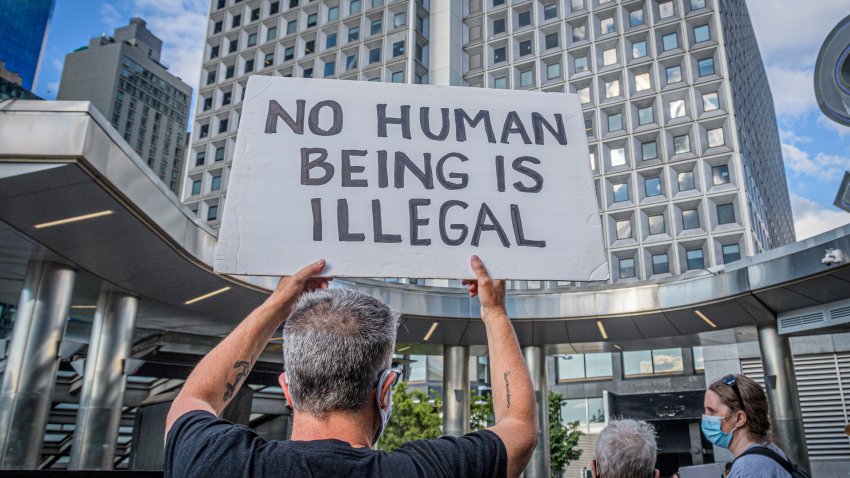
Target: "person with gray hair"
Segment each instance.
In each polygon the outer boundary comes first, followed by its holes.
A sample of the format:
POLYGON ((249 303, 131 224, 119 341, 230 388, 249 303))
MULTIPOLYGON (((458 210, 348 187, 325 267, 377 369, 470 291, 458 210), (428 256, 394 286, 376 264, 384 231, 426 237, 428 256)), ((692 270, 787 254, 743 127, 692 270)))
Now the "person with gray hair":
POLYGON ((654 428, 646 422, 629 419, 622 419, 609 422, 598 437, 595 448, 595 457, 590 464, 594 478, 659 478, 659 472, 655 467, 657 455, 657 448, 654 428))
POLYGON ((326 264, 322 259, 281 280, 274 292, 196 366, 173 403, 166 419, 165 477, 262 476, 366 476, 435 477, 520 476, 537 444, 538 433, 535 400, 530 377, 505 309, 504 281, 491 279, 482 261, 473 255, 471 265, 476 279, 463 281, 472 297, 479 296, 488 343, 492 377, 495 425, 467 435, 409 442, 390 453, 373 449, 391 417, 392 387, 400 375, 391 367, 399 316, 379 300, 351 290, 327 289, 329 279, 319 277, 326 264), (258 356, 281 324, 283 328, 285 370, 278 379, 294 415, 290 441, 266 441, 251 430, 217 418, 242 385, 258 356))

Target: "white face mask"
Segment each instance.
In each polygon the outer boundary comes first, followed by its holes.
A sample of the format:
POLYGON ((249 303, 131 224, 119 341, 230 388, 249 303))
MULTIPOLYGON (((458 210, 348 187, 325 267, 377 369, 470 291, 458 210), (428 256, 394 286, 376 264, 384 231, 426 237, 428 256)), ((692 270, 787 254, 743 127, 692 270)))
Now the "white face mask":
POLYGON ((377 385, 376 394, 376 403, 381 419, 381 423, 380 427, 377 431, 372 444, 373 449, 376 446, 388 423, 392 410, 392 387, 398 378, 398 373, 391 369, 385 369, 382 373, 377 385), (387 393, 387 404, 386 408, 382 407, 381 400, 381 393, 387 381, 391 376, 393 373, 393 383, 390 387, 387 393))

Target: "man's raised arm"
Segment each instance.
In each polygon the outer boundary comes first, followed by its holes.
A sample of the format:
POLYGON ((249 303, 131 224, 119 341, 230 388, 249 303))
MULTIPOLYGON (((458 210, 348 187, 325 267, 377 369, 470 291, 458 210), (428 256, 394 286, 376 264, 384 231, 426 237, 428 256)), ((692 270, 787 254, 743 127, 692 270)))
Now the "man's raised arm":
POLYGON ((329 279, 316 277, 325 268, 325 260, 320 260, 305 267, 292 276, 282 278, 274 291, 267 300, 242 321, 238 327, 201 360, 190 375, 170 408, 166 421, 166 438, 169 431, 178 418, 189 411, 200 410, 219 415, 239 389, 259 356, 266 346, 274 333, 288 317, 301 294, 308 291, 327 287, 329 279))
POLYGON ((463 281, 469 290, 470 296, 479 296, 481 305, 481 318, 485 325, 489 351, 491 382, 494 407, 495 425, 487 429, 497 434, 505 445, 508 455, 508 476, 515 477, 520 475, 530 459, 537 444, 538 423, 536 415, 536 404, 530 376, 522 356, 514 330, 507 316, 505 305, 505 290, 503 281, 491 279, 484 265, 477 256, 473 256, 470 263, 477 279, 463 281))

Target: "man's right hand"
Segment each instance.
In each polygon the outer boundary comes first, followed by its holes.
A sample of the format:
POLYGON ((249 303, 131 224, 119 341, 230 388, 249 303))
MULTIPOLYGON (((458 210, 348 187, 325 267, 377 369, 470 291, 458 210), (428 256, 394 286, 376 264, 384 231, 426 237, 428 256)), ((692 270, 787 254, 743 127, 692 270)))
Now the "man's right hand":
POLYGON ((505 309, 505 285, 503 280, 495 280, 491 278, 485 266, 481 260, 477 255, 473 255, 470 260, 471 266, 476 278, 472 280, 466 279, 462 281, 462 284, 467 286, 471 298, 478 295, 482 309, 489 310, 505 309))

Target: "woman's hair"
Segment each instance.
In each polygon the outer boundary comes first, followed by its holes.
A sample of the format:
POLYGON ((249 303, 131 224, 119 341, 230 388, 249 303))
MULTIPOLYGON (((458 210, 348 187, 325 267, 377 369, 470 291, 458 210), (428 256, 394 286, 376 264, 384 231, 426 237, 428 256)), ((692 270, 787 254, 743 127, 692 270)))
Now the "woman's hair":
POLYGON ((747 425, 751 441, 762 442, 774 441, 772 434, 769 413, 769 407, 765 392, 758 383, 744 375, 736 374, 735 376, 739 392, 744 403, 740 402, 732 386, 725 384, 721 379, 714 382, 707 388, 718 395, 722 403, 728 407, 732 412, 743 411, 747 417, 747 425))

